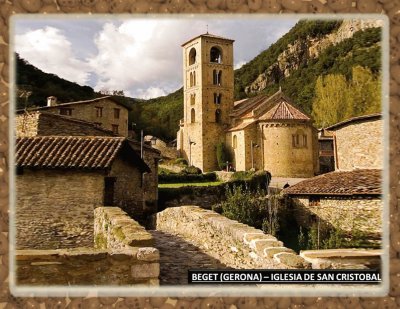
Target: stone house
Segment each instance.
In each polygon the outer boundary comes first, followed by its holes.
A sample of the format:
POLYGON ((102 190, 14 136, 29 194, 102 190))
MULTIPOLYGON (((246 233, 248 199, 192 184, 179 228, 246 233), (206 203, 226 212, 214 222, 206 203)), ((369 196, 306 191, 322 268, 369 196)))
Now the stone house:
POLYGON ((283 190, 284 194, 292 198, 295 203, 296 213, 296 219, 304 226, 310 226, 311 221, 318 218, 321 224, 325 224, 341 229, 350 234, 355 231, 361 232, 369 239, 380 240, 382 235, 382 219, 383 203, 381 198, 382 192, 382 179, 381 175, 382 171, 378 169, 360 169, 351 171, 339 171, 323 174, 303 181, 283 190))
POLYGON ((207 33, 194 38, 183 44, 184 116, 180 123, 180 128, 177 134, 177 148, 182 156, 191 164, 199 168, 204 172, 219 170, 216 155, 216 147, 220 142, 224 143, 232 158, 230 163, 238 171, 243 171, 251 169, 268 170, 274 176, 299 177, 312 177, 318 172, 317 131, 313 126, 311 118, 299 110, 291 100, 280 90, 270 97, 263 95, 235 102, 234 101, 233 54, 233 40, 213 35, 207 33))
MULTIPOLYGON (((29 109, 29 111, 39 111, 71 117, 93 123, 98 126, 111 131, 116 135, 128 137, 128 108, 124 105, 114 100, 111 96, 107 96, 89 100, 64 103, 58 103, 56 97, 50 96, 47 100, 47 106, 29 109)), ((20 113, 24 111, 16 111, 20 113)))
POLYGON ((89 136, 37 136, 17 138, 15 152, 16 174, 16 209, 17 249, 32 248, 40 249, 63 248, 82 246, 93 247, 93 235, 94 209, 101 206, 117 206, 121 208, 134 218, 140 217, 145 209, 145 197, 143 191, 143 173, 150 172, 149 168, 132 147, 129 141, 123 137, 89 136))
POLYGON ((328 127, 324 129, 326 135, 331 135, 333 139, 335 170, 346 171, 356 169, 383 169, 383 123, 381 114, 371 114, 351 118, 328 127))
MULTIPOLYGON (((49 136, 117 136, 114 132, 94 123, 69 116, 54 114, 41 110, 35 111, 19 111, 15 118, 15 123, 16 129, 15 134, 17 138, 22 137, 49 136)), ((154 213, 157 211, 158 189, 158 162, 160 158, 160 153, 157 149, 145 144, 141 147, 140 142, 127 138, 128 141, 137 155, 143 154, 143 159, 151 171, 142 175, 143 179, 143 185, 140 190, 143 190, 145 213, 154 213)))

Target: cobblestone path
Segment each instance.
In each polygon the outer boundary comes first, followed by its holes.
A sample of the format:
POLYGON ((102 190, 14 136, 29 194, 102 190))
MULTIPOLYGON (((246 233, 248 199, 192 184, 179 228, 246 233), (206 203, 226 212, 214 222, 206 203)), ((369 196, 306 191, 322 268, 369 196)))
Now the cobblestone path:
POLYGON ((209 255, 201 249, 180 236, 169 234, 165 232, 154 230, 149 231, 153 236, 155 240, 155 246, 160 252, 160 285, 180 285, 188 283, 188 278, 187 271, 190 269, 230 269, 226 265, 209 255))

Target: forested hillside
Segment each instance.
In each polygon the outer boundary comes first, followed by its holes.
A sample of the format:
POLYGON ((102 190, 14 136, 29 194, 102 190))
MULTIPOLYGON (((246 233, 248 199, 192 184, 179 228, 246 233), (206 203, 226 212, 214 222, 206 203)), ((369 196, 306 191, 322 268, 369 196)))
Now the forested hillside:
MULTIPOLYGON (((242 67, 234 72, 235 88, 235 100, 263 93, 272 94, 281 86, 283 91, 303 110, 313 116, 317 127, 325 126, 351 117, 380 111, 381 37, 381 28, 373 26, 358 28, 347 21, 347 28, 343 27, 344 21, 327 21, 309 20, 299 22, 284 36, 242 67)), ((183 118, 183 92, 182 88, 166 96, 148 100, 142 100, 118 96, 117 99, 131 107, 129 124, 135 123, 134 129, 138 131, 143 129, 145 133, 157 136, 168 141, 174 139, 179 126, 179 120, 183 118)), ((44 104, 47 96, 55 95, 63 102, 94 98, 101 95, 88 86, 83 87, 43 72, 21 59, 17 58, 17 89, 32 91, 27 105, 44 104)), ((23 108, 26 99, 22 96, 18 101, 18 106, 23 108)))

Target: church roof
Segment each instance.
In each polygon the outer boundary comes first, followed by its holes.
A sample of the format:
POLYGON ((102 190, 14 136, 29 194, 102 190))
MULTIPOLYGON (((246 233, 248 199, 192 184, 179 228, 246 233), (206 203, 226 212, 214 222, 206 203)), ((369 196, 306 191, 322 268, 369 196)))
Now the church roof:
POLYGON ((234 42, 234 40, 232 39, 226 38, 219 36, 207 33, 203 34, 202 34, 195 37, 189 40, 181 45, 182 47, 194 40, 199 38, 200 37, 206 37, 211 38, 220 39, 232 42, 234 42))
POLYGON ((229 129, 229 131, 233 131, 242 129, 253 123, 258 121, 281 120, 298 120, 309 121, 312 119, 293 105, 295 104, 279 89, 278 91, 271 96, 264 95, 260 95, 244 100, 235 103, 231 116, 236 120, 242 121, 247 119, 247 123, 241 123, 233 128, 229 129), (248 119, 252 119, 253 121, 248 122, 248 119))

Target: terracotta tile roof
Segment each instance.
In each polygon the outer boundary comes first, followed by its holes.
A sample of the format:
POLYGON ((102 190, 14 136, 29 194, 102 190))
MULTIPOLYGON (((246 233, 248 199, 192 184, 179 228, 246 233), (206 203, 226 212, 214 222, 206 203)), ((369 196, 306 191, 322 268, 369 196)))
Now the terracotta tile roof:
POLYGON ((122 137, 64 136, 37 136, 35 137, 24 137, 16 139, 16 147, 15 151, 16 155, 16 165, 20 167, 30 168, 51 169, 105 169, 111 167, 114 160, 124 147, 130 151, 129 155, 141 171, 149 171, 148 167, 143 161, 129 145, 126 139, 122 137))
POLYGON ((267 113, 260 117, 260 120, 274 120, 293 119, 297 119, 310 120, 310 118, 291 105, 284 101, 282 101, 276 105, 270 110, 267 113))
POLYGON ((307 115, 294 106, 294 103, 280 90, 279 90, 271 96, 259 95, 237 103, 236 104, 232 113, 231 116, 235 118, 239 118, 243 119, 248 118, 256 118, 260 120, 287 120, 291 119, 300 120, 312 120, 307 115))
POLYGON ((361 170, 345 171, 339 171, 323 174, 300 182, 283 190, 282 193, 290 195, 337 195, 341 196, 358 195, 382 195, 381 185, 382 186, 381 172, 383 171, 376 169, 359 169, 361 170))
POLYGON ((253 121, 249 122, 244 122, 234 127, 229 129, 228 132, 230 132, 234 131, 241 130, 254 123, 256 121, 253 121))

